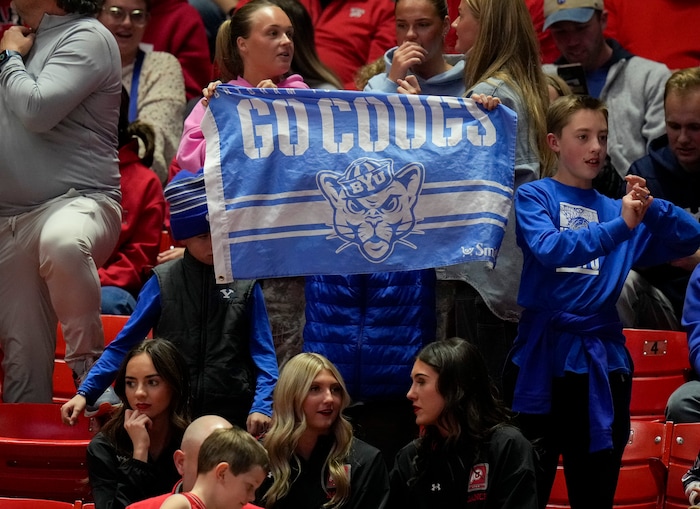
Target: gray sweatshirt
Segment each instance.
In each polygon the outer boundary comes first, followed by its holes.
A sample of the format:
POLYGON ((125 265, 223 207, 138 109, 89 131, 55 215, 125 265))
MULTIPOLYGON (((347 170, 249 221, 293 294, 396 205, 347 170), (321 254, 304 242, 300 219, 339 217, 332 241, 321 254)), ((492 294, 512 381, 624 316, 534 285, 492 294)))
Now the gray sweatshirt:
POLYGON ((103 193, 116 200, 120 200, 117 142, 117 126, 121 96, 121 66, 119 49, 112 34, 96 19, 75 14, 61 16, 44 15, 36 33, 34 45, 25 59, 12 57, 0 69, 0 216, 11 216, 28 211, 73 189, 82 194, 103 193))

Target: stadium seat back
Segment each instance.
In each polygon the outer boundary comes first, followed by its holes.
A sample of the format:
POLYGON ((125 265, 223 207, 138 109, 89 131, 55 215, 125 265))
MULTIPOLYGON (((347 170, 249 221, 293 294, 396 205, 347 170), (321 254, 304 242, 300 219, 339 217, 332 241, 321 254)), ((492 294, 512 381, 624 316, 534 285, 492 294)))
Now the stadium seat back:
POLYGON ((635 419, 663 420, 666 404, 671 393, 686 381, 690 370, 687 338, 685 332, 669 331, 660 331, 641 329, 624 329, 626 344, 634 364, 634 370, 632 384, 632 395, 630 407, 631 416, 635 419))
POLYGON ((686 424, 674 424, 669 442, 668 476, 666 488, 666 507, 670 509, 682 508, 687 509, 689 504, 680 479, 692 466, 700 450, 700 423, 690 423, 686 424))
POLYGON ((20 498, 0 497, 0 508, 5 509, 75 509, 75 504, 67 502, 46 499, 26 498, 20 498))
MULTIPOLYGON (((670 433, 670 426, 665 423, 642 420, 634 420, 631 424, 630 436, 623 456, 614 503, 614 509, 662 509, 665 483, 665 466, 667 446, 670 433)), ((558 466, 547 509, 569 509, 568 493, 562 464, 558 466)))
POLYGON ((52 404, 20 403, 13 404, 0 404, 0 496, 43 498, 71 502, 89 497, 86 463, 86 448, 97 429, 91 419, 80 418, 75 426, 67 426, 61 422, 60 405, 52 404))

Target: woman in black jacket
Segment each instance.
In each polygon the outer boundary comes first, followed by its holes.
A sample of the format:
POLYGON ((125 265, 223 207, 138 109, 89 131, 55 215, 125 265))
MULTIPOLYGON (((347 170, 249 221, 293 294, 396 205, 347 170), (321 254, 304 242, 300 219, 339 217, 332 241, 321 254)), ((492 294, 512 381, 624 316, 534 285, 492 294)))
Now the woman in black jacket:
POLYGON ((129 352, 122 363, 115 382, 115 392, 124 403, 88 445, 87 454, 88 472, 96 509, 122 509, 133 502, 170 492, 173 485, 181 478, 173 462, 173 453, 179 448, 184 431, 189 423, 189 377, 187 364, 175 346, 169 341, 162 339, 145 340, 129 352))
POLYGON ((431 343, 420 352, 412 370, 412 385, 406 397, 412 401, 417 424, 423 429, 421 437, 404 447, 398 454, 390 476, 391 488, 389 509, 432 509, 441 508, 462 509, 537 509, 534 456, 531 445, 515 427, 509 424, 510 419, 507 411, 495 395, 496 391, 489 377, 485 362, 477 347, 459 338, 431 343))

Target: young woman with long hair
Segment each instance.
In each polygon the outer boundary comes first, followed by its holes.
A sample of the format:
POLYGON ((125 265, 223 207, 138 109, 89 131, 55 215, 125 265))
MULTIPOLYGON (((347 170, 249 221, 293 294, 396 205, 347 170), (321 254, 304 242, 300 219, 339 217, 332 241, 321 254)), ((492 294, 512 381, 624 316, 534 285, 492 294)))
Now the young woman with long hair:
POLYGON ((293 36, 294 48, 294 54, 291 67, 292 72, 301 75, 310 88, 323 89, 335 89, 342 90, 343 86, 340 80, 332 70, 319 59, 314 38, 315 30, 310 15, 302 3, 297 0, 270 0, 284 11, 291 20, 294 30, 293 36))
POLYGON ((387 471, 379 450, 353 437, 352 426, 342 413, 351 402, 341 376, 336 367, 323 356, 313 353, 301 353, 290 359, 282 369, 273 397, 273 418, 271 428, 262 440, 270 459, 270 475, 259 491, 259 503, 270 509, 289 509, 301 507, 311 509, 332 508, 355 509, 372 508, 381 509, 385 506, 389 488, 387 471))
POLYGON ((172 343, 163 339, 144 340, 129 352, 122 363, 116 378, 114 390, 124 403, 88 445, 87 458, 89 478, 97 509, 121 509, 134 502, 169 492, 180 477, 172 460, 174 451, 178 449, 185 429, 189 423, 189 402, 190 392, 188 367, 183 357, 172 343))
MULTIPOLYGON (((475 98, 492 96, 517 113, 517 123, 514 165, 514 192, 521 185, 547 175, 552 165, 552 156, 546 145, 545 113, 548 105, 547 86, 541 67, 539 49, 530 14, 522 0, 462 0, 459 7, 459 16, 453 24, 457 34, 456 50, 466 54, 465 77, 466 95, 475 98)), ((439 283, 439 294, 454 292, 454 321, 447 326, 448 335, 457 335, 477 344, 482 350, 491 375, 497 385, 501 387, 501 374, 507 354, 517 334, 517 325, 522 309, 516 302, 522 268, 522 254, 516 243, 514 210, 511 206, 503 241, 494 268, 478 261, 437 269, 438 279, 455 283, 439 283)))
POLYGON ((412 401, 417 424, 423 428, 422 436, 399 451, 391 475, 391 493, 389 509, 431 509, 439 507, 462 508, 537 509, 537 502, 534 457, 531 445, 516 428, 511 425, 508 412, 497 397, 497 392, 488 375, 485 363, 477 347, 457 337, 428 344, 418 355, 412 371, 412 385, 406 397, 412 401))
MULTIPOLYGON (((294 29, 288 16, 280 7, 268 0, 253 0, 236 11, 232 17, 221 25, 217 34, 215 62, 219 70, 221 79, 231 85, 252 88, 309 88, 299 74, 289 74, 294 55, 294 29)), ((185 121, 183 134, 177 154, 177 161, 180 168, 195 171, 203 167, 206 150, 205 140, 200 125, 210 98, 221 81, 215 81, 203 90, 204 99, 197 104, 185 121)))

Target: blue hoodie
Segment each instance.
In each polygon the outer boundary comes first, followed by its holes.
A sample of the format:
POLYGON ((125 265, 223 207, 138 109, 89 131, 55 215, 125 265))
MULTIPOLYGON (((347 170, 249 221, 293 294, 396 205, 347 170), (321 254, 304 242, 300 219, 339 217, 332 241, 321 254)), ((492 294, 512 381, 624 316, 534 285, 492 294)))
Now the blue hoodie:
MULTIPOLYGON (((454 67, 445 72, 432 77, 426 80, 417 75, 415 75, 421 88, 421 94, 426 95, 438 95, 460 97, 465 93, 466 89, 464 81, 464 65, 465 63, 463 55, 444 55, 446 62, 454 67)), ((385 72, 376 75, 370 79, 364 89, 366 91, 389 93, 396 93, 398 85, 388 78, 392 63, 394 53, 397 48, 396 46, 386 52, 384 57, 385 63, 385 72)))
MULTIPOLYGON (((653 197, 664 199, 685 210, 700 220, 700 174, 688 172, 683 169, 669 146, 668 137, 664 135, 651 142, 648 155, 635 161, 627 174, 642 176, 647 181, 647 185, 653 197)), ((672 303, 677 316, 681 316, 687 287, 691 273, 681 268, 674 267, 669 264, 664 264, 646 268, 636 268, 649 282, 663 292, 672 303)))

